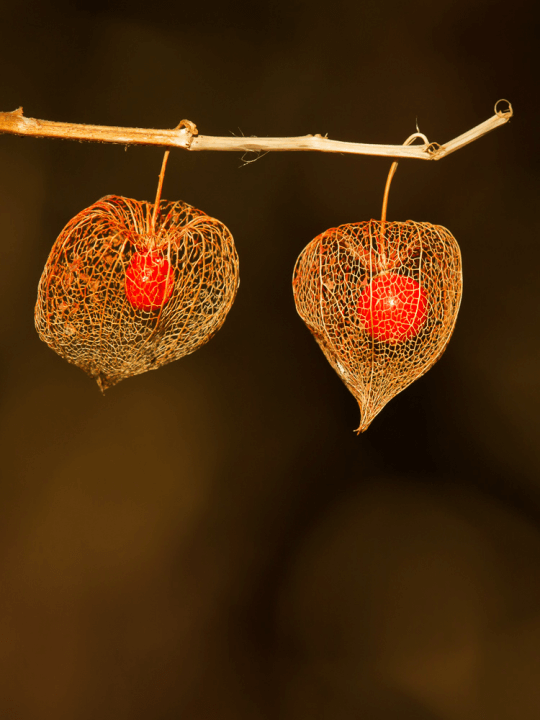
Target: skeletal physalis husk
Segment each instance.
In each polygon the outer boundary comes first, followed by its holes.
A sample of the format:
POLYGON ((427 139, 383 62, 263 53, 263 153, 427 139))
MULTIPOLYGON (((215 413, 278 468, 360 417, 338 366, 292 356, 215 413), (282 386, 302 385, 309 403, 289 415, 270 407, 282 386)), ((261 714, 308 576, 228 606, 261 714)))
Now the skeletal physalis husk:
POLYGON ((357 432, 364 432, 375 417, 392 398, 429 370, 445 350, 454 328, 462 296, 462 272, 459 246, 449 231, 441 226, 411 221, 391 222, 371 220, 329 229, 310 242, 297 259, 293 277, 293 289, 297 311, 312 333, 330 363, 359 403, 361 419, 357 432))
POLYGON ((193 352, 210 339, 221 327, 234 301, 239 283, 238 258, 231 233, 220 221, 182 202, 161 201, 154 216, 154 204, 116 196, 106 196, 81 212, 66 225, 54 244, 40 280, 35 315, 36 328, 41 339, 62 357, 86 371, 103 390, 126 378, 154 369, 193 352))

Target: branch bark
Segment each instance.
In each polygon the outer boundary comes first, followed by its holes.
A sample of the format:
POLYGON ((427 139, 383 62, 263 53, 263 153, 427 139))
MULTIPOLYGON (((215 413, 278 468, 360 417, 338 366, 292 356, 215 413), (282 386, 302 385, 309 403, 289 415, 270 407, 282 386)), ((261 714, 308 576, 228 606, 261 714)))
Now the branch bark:
POLYGON ((0 112, 0 134, 4 133, 37 137, 46 137, 128 145, 147 145, 198 151, 210 150, 217 151, 261 152, 276 151, 313 151, 428 160, 438 160, 470 143, 507 122, 513 115, 512 105, 507 101, 501 99, 495 106, 495 114, 484 122, 443 145, 428 142, 426 137, 423 145, 385 145, 345 142, 329 139, 318 134, 295 137, 267 138, 247 137, 223 137, 199 135, 195 124, 188 120, 182 120, 175 130, 162 130, 64 123, 25 118, 22 107, 12 112, 0 112), (498 109, 502 102, 507 104, 503 109, 498 109))

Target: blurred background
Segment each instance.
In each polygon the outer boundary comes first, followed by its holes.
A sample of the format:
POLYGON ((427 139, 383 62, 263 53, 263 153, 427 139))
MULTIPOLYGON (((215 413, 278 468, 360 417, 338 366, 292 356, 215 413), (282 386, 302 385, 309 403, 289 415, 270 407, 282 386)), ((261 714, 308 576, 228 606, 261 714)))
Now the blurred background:
POLYGON ((390 196, 389 219, 427 221, 448 227, 462 247, 465 291, 456 329, 446 353, 431 371, 390 403, 364 435, 356 437, 359 410, 296 313, 290 284, 295 258, 312 238, 334 225, 379 217, 389 160, 318 153, 271 153, 247 165, 237 153, 172 151, 163 197, 183 200, 222 220, 233 233, 240 258, 241 288, 224 327, 211 342, 189 357, 116 386, 102 396, 95 383, 40 342, 32 324, 37 282, 53 242, 70 217, 108 193, 153 201, 162 150, 0 136, 0 717, 9 720, 333 719, 527 720, 540 717, 540 401, 538 159, 537 39, 532 0, 508 3, 480 0, 317 2, 146 3, 31 1, 2 9, 0 111, 23 107, 28 118, 169 129, 187 117, 205 134, 274 136, 319 133, 338 140, 398 144, 418 127, 431 141, 446 142, 491 116, 498 98, 509 98, 516 114, 510 123, 437 163, 401 161, 390 196))

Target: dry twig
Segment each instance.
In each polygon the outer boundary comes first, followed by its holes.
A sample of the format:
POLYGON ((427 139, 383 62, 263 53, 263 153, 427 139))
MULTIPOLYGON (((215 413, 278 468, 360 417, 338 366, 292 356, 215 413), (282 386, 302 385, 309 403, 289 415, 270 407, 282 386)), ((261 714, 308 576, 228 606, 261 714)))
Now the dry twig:
POLYGON ((25 118, 22 107, 12 112, 0 112, 0 133, 78 140, 82 141, 116 143, 126 145, 149 145, 197 151, 207 150, 252 152, 267 151, 315 151, 430 160, 438 160, 468 144, 508 121, 513 115, 512 105, 507 100, 499 100, 495 106, 495 114, 487 120, 443 145, 426 142, 417 146, 386 145, 345 142, 328 139, 318 134, 295 137, 267 138, 247 137, 220 137, 199 135, 195 124, 188 120, 183 120, 175 130, 162 130, 64 123, 25 118), (505 109, 499 109, 500 103, 506 103, 505 109))

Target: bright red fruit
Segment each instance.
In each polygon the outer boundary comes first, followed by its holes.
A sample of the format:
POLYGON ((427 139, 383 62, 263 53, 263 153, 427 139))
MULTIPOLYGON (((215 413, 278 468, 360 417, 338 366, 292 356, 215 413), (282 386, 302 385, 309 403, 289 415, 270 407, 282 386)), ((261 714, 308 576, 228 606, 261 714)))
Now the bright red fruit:
POLYGON ((172 293, 174 285, 174 272, 169 262, 160 252, 154 251, 143 253, 134 254, 126 271, 125 284, 126 295, 132 306, 138 309, 148 311, 160 308, 168 301, 172 293))
POLYGON ((395 273, 387 272, 376 276, 360 295, 358 306, 358 313, 365 325, 366 329, 375 340, 391 343, 396 343, 408 340, 416 335, 426 320, 428 300, 427 295, 421 286, 412 278, 395 273))

